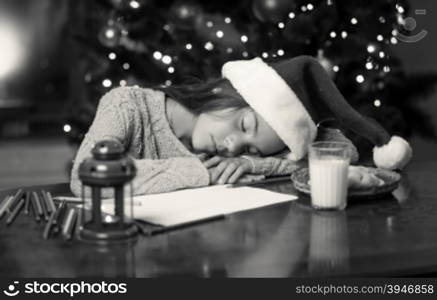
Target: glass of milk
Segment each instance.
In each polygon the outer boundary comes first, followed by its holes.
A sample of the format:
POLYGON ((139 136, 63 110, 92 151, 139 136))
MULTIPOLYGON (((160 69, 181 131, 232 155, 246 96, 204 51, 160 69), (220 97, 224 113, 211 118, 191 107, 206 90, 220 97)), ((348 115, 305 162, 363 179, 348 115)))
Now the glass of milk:
POLYGON ((348 171, 350 160, 349 144, 344 142, 315 142, 310 145, 309 150, 309 166, 310 174, 311 202, 313 207, 317 209, 328 210, 345 210, 347 203, 348 171))

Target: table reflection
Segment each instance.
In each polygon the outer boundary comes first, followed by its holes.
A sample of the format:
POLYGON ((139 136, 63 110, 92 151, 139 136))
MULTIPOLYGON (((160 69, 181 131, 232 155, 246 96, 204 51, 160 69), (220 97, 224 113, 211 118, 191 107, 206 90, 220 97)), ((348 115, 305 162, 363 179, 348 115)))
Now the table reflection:
POLYGON ((278 220, 279 224, 275 230, 261 235, 262 239, 258 240, 256 247, 238 260, 226 266, 228 277, 288 277, 300 272, 301 265, 305 260, 305 252, 308 247, 308 227, 309 229, 308 219, 309 211, 301 208, 295 205, 290 205, 284 217, 280 220, 278 220))
POLYGON ((308 247, 308 212, 295 205, 287 204, 228 216, 225 221, 220 221, 169 233, 149 239, 141 239, 137 248, 137 260, 142 265, 148 265, 148 271, 142 275, 147 276, 185 276, 208 277, 280 277, 289 276, 296 273, 302 261, 305 261, 305 251, 308 247), (261 215, 267 218, 261 219, 261 215))
POLYGON ((99 244, 87 242, 79 242, 83 244, 74 255, 78 258, 82 270, 78 270, 78 274, 94 274, 99 277, 136 277, 135 250, 137 240, 133 240, 129 241, 113 242, 105 244, 99 244))
POLYGON ((348 230, 346 212, 342 211, 314 211, 311 216, 310 235, 308 258, 308 269, 309 273, 314 275, 330 273, 346 273, 349 269, 349 262, 350 254, 348 236, 348 230))

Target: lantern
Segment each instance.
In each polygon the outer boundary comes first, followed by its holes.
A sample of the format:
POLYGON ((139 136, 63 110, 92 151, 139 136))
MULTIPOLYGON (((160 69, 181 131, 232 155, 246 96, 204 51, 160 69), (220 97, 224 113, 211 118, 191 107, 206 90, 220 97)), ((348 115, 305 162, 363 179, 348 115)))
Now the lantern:
POLYGON ((138 234, 137 228, 133 222, 133 196, 131 180, 136 176, 136 170, 135 165, 132 159, 126 155, 123 146, 119 142, 112 140, 104 140, 97 143, 92 150, 92 157, 85 159, 79 167, 79 178, 82 182, 82 219, 84 223, 81 228, 80 235, 81 239, 86 240, 106 241, 130 239, 138 234), (102 188, 112 188, 114 192, 114 199, 102 199, 102 188), (114 210, 113 214, 102 213, 102 200, 105 205, 113 204, 114 210), (130 217, 126 217, 124 209, 126 194, 130 199, 130 217), (85 189, 90 190, 91 198, 91 202, 85 197, 85 189))

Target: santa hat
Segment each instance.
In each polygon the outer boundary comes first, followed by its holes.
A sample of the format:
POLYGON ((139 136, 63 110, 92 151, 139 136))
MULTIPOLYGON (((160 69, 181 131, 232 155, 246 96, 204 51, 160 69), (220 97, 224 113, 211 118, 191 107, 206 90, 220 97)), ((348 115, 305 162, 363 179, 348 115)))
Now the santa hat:
POLYGON ((300 160, 306 156, 309 144, 314 141, 317 135, 317 124, 322 120, 334 117, 343 127, 351 130, 373 143, 373 160, 377 167, 388 169, 401 169, 408 163, 412 156, 412 150, 407 141, 398 136, 390 136, 384 128, 375 121, 362 115, 349 105, 325 70, 315 58, 308 56, 301 56, 270 65, 257 58, 250 60, 231 61, 224 64, 222 71, 223 77, 229 80, 233 87, 245 100, 275 131, 290 150, 289 159, 300 160))

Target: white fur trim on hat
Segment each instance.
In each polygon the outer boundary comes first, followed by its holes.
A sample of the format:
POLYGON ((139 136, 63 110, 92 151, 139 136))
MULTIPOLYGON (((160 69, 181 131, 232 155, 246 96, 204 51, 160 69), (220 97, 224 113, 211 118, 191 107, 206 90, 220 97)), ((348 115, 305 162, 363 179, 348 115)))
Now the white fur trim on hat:
POLYGON ((316 138, 317 132, 317 128, 311 117, 297 96, 290 87, 278 73, 259 58, 255 58, 251 60, 244 60, 227 62, 222 69, 223 76, 230 81, 232 85, 245 100, 275 131, 291 151, 288 157, 293 160, 301 160, 307 153, 309 144, 316 138))
POLYGON ((391 169, 389 170, 398 169, 402 169, 409 162, 412 157, 412 150, 408 142, 402 138, 398 136, 392 136, 389 142, 385 145, 378 147, 374 147, 373 152, 373 159, 376 166, 380 168, 391 169))

